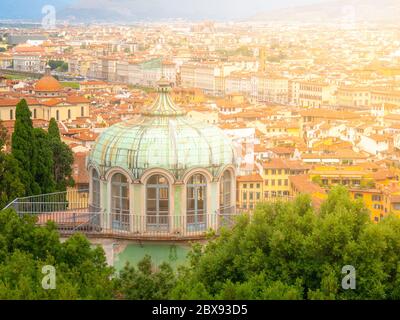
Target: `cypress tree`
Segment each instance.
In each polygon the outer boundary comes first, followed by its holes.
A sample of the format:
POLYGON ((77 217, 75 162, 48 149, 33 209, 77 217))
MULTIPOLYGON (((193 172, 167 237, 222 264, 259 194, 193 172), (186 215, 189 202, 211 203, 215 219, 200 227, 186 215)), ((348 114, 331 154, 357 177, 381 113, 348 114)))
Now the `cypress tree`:
POLYGON ((18 163, 14 158, 12 154, 7 154, 1 151, 0 152, 0 210, 16 198, 20 197, 25 195, 25 188, 22 182, 22 171, 18 163))
POLYGON ((72 176, 72 167, 74 159, 72 150, 62 141, 59 130, 56 120, 53 117, 50 121, 48 131, 52 151, 53 163, 53 175, 55 180, 56 186, 56 191, 65 191, 68 186, 73 186, 74 182, 72 176))
POLYGON ((0 210, 16 198, 25 195, 25 187, 21 181, 21 177, 22 171, 20 168, 18 162, 14 158, 12 154, 7 154, 1 150, 6 143, 7 137, 7 131, 0 120, 0 210))
POLYGON ((54 178, 53 173, 53 153, 51 147, 50 139, 48 135, 44 130, 39 128, 34 128, 34 142, 37 152, 37 165, 35 177, 35 181, 39 184, 42 193, 51 193, 56 191, 54 178))
POLYGON ((50 138, 54 138, 60 141, 61 141, 59 129, 56 120, 53 118, 52 117, 49 123, 48 133, 50 138))
POLYGON ((25 187, 25 193, 27 196, 41 193, 40 186, 36 183, 35 179, 37 168, 37 152, 34 141, 34 134, 30 111, 25 99, 23 99, 16 105, 16 118, 11 146, 12 146, 12 154, 19 164, 22 171, 21 174, 22 182, 25 187))
POLYGON ((1 119, 0 122, 0 152, 5 144, 6 146, 7 136, 7 130, 3 125, 1 119))

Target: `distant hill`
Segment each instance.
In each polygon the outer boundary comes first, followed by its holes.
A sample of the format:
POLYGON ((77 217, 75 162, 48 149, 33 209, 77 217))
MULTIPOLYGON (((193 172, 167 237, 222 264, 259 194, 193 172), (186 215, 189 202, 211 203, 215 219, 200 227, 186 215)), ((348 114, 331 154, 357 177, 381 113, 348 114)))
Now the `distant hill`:
POLYGON ((377 22, 400 23, 400 0, 333 0, 328 2, 317 4, 307 5, 282 9, 273 10, 257 14, 249 19, 251 21, 266 21, 321 22, 348 22, 352 21, 357 22, 377 22))
MULTIPOLYGON (((258 12, 250 5, 246 5, 246 10, 242 11, 235 9, 241 4, 247 0, 81 0, 77 1, 60 11, 58 15, 61 19, 65 19, 88 22, 93 21, 122 22, 151 21, 174 19, 198 20, 203 19, 237 19, 250 16, 253 12, 258 12), (236 2, 237 6, 231 6, 232 2, 236 2), (246 12, 246 15, 242 15, 246 12)), ((249 0, 255 3, 260 0, 249 0)), ((263 8, 268 8, 268 5, 264 5, 263 8)))
POLYGON ((320 4, 297 6, 293 3, 308 3, 313 0, 51 0, 0 0, 0 19, 29 19, 39 22, 43 16, 41 10, 44 5, 51 3, 57 10, 57 19, 81 22, 120 22, 155 21, 182 18, 188 20, 229 20, 272 21, 331 22, 349 20, 375 22, 400 22, 400 0, 314 0, 320 4), (291 6, 286 9, 277 9, 291 6))

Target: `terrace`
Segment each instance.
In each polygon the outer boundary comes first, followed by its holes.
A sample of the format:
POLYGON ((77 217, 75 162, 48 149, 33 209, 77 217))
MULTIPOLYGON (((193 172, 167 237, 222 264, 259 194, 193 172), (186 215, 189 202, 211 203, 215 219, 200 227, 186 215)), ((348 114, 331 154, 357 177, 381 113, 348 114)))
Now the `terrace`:
POLYGON ((9 204, 5 209, 10 208, 14 209, 20 216, 29 215, 37 217, 37 225, 46 225, 50 220, 56 224, 61 236, 69 236, 75 233, 82 233, 89 237, 126 239, 131 240, 204 240, 210 231, 218 234, 222 227, 233 227, 236 217, 240 215, 233 207, 223 212, 191 215, 144 215, 132 213, 126 213, 126 209, 108 214, 103 210, 89 204, 89 190, 70 190, 70 191, 18 198, 9 204))

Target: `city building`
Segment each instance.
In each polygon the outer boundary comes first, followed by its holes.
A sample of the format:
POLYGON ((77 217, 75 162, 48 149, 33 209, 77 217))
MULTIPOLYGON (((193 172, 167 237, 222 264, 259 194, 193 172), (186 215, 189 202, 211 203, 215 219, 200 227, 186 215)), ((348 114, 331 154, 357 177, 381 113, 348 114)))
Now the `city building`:
POLYGON ((67 121, 74 120, 81 117, 85 117, 89 115, 89 105, 90 101, 83 96, 75 94, 67 94, 64 90, 60 82, 50 74, 50 68, 48 67, 45 74, 40 80, 36 82, 33 89, 34 94, 29 96, 20 95, 7 97, 0 99, 0 120, 15 120, 16 110, 16 106, 21 99, 26 99, 32 115, 32 119, 39 119, 48 121, 52 118, 54 118, 58 121, 67 121))
POLYGON ((241 210, 247 210, 251 211, 255 208, 258 203, 262 203, 264 201, 263 190, 263 178, 258 174, 251 174, 253 175, 241 176, 237 176, 237 207, 241 210))
POLYGON ((263 179, 263 190, 264 194, 263 197, 265 201, 271 198, 287 197, 290 196, 290 188, 289 177, 297 175, 303 175, 308 173, 310 169, 307 165, 305 165, 298 161, 284 160, 285 159, 274 158, 263 162, 262 165, 261 175, 263 179))

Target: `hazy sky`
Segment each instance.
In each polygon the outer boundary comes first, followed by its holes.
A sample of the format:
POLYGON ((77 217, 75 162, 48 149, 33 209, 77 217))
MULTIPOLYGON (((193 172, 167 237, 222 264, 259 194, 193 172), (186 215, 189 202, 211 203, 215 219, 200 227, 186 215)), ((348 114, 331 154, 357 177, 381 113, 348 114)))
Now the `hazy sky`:
POLYGON ((245 18, 253 15, 261 11, 267 11, 271 9, 281 8, 300 5, 325 2, 330 0, 0 0, 0 19, 25 18, 32 18, 37 19, 41 17, 41 8, 45 5, 49 4, 55 6, 57 10, 61 10, 68 6, 88 8, 117 8, 122 11, 125 5, 135 9, 140 14, 144 14, 158 18, 173 18, 189 16, 196 16, 202 19, 224 18, 235 19, 245 18))

